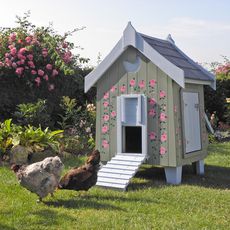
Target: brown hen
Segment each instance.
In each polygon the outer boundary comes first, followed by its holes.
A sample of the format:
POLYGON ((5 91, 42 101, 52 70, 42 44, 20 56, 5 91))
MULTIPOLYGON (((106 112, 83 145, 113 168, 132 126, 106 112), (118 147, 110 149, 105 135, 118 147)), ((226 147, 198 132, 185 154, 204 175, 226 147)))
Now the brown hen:
POLYGON ((84 165, 80 167, 76 167, 67 172, 61 179, 59 184, 59 188, 62 189, 74 190, 78 191, 81 190, 88 191, 91 187, 95 185, 97 181, 97 173, 100 167, 100 153, 98 150, 94 150, 89 156, 86 161, 84 165))

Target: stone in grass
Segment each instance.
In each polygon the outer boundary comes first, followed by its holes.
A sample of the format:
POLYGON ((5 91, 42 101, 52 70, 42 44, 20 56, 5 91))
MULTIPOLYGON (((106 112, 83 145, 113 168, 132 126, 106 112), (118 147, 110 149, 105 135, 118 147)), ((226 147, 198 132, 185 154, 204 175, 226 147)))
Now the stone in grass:
POLYGON ((14 147, 13 147, 10 152, 10 164, 19 164, 19 165, 23 164, 27 164, 28 160, 28 157, 31 151, 29 148, 19 145, 18 145, 14 147))

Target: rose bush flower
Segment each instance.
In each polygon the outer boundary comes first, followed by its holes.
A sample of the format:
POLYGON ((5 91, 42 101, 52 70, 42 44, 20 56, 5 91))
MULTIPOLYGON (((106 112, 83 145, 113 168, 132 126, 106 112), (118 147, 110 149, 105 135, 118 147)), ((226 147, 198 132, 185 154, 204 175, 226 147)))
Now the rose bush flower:
POLYGON ((0 29, 0 75, 11 76, 26 80, 31 86, 34 85, 38 87, 42 84, 46 84, 48 89, 51 90, 55 89, 54 83, 54 79, 60 75, 73 75, 77 66, 87 59, 82 59, 72 53, 74 48, 74 44, 67 41, 67 37, 77 30, 67 33, 63 36, 56 33, 51 26, 45 27, 36 27, 28 21, 30 15, 28 12, 23 18, 17 17, 18 27, 12 28, 4 28, 0 29))

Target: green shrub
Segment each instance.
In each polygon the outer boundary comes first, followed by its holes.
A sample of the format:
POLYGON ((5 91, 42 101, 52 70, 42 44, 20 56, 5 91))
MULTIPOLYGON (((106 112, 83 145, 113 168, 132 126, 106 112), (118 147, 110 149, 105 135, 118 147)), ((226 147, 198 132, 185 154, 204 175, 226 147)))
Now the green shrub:
POLYGON ((60 151, 59 150, 59 143, 60 139, 62 136, 63 130, 50 131, 48 127, 44 130, 41 129, 41 127, 37 128, 34 127, 29 125, 30 126, 25 127, 23 131, 24 132, 21 132, 19 136, 20 138, 20 145, 31 148, 32 152, 41 151, 42 151, 46 148, 50 147, 51 148, 56 152, 60 151))
POLYGON ((0 124, 0 156, 2 156, 6 154, 8 150, 10 150, 12 146, 17 145, 18 143, 19 138, 19 134, 22 130, 22 128, 23 127, 12 124, 12 119, 8 119, 1 123, 0 124))
POLYGON ((214 134, 209 134, 208 137, 209 143, 218 143, 218 142, 214 134))
POLYGON ((49 114, 47 113, 47 109, 46 100, 44 100, 38 99, 38 101, 34 103, 29 103, 19 104, 15 113, 14 114, 19 124, 24 125, 32 125, 36 127, 42 126, 43 127, 48 127, 51 121, 50 120, 49 114))
POLYGON ((60 106, 63 110, 63 115, 60 115, 61 119, 59 123, 60 127, 65 130, 64 144, 67 151, 74 152, 72 153, 78 152, 82 152, 90 150, 95 147, 95 133, 96 113, 96 109, 94 104, 79 105, 75 99, 71 99, 66 96, 62 98, 60 106))
POLYGON ((48 148, 50 148, 56 152, 59 152, 60 142, 61 139, 63 135, 63 130, 59 130, 51 131, 47 128, 43 130, 42 129, 41 127, 37 128, 29 125, 30 126, 24 126, 24 127, 13 124, 11 119, 7 119, 9 120, 6 120, 2 123, 0 123, 0 156, 2 157, 9 152, 11 148, 15 146, 20 145, 24 146, 30 149, 31 152, 42 151, 48 148))

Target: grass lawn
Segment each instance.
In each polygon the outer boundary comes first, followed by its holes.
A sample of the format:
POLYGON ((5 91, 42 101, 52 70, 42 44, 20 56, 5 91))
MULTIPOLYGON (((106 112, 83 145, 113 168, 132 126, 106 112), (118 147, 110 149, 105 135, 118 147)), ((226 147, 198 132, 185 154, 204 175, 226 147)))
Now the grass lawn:
MULTIPOLYGON (((165 184, 164 173, 162 169, 143 166, 128 188, 128 192, 123 192, 98 188, 94 187, 85 195, 79 196, 79 192, 61 190, 57 191, 54 198, 48 197, 44 199, 44 203, 36 204, 37 196, 29 192, 18 184, 14 174, 7 167, 0 167, 0 230, 27 229, 31 229, 35 230, 40 229, 104 229, 194 229, 230 229, 230 143, 224 143, 222 144, 212 144, 209 148, 209 155, 205 162, 206 164, 206 172, 205 176, 197 176, 193 174, 191 165, 183 168, 183 183, 179 186, 170 186, 165 184)), ((72 167, 75 164, 73 159, 65 162, 68 167, 72 167)))

